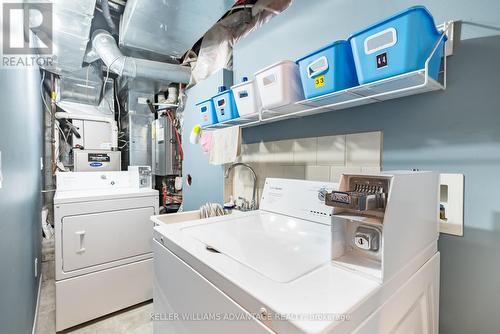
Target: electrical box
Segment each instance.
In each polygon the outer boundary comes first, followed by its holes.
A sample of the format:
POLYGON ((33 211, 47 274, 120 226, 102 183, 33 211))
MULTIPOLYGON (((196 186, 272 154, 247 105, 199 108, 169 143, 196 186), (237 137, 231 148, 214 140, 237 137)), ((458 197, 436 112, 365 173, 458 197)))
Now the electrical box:
POLYGON ((152 171, 150 166, 130 166, 129 165, 128 170, 131 174, 132 178, 131 180, 132 185, 133 185, 138 188, 152 188, 152 171))
POLYGON ((97 171, 121 171, 121 151, 104 151, 82 150, 74 150, 74 172, 97 171))
POLYGON ((174 130, 170 121, 165 117, 161 117, 152 123, 152 150, 153 174, 161 176, 172 175, 176 175, 177 171, 177 143, 174 134, 174 130))
POLYGON ((112 137, 111 133, 110 124, 105 122, 90 121, 84 120, 72 120, 72 123, 75 127, 79 135, 73 134, 73 146, 79 145, 86 150, 109 150, 113 145, 112 137))
POLYGON ((440 232, 453 235, 463 236, 464 214, 464 174, 440 174, 440 232))
POLYGON ((146 139, 151 137, 151 124, 154 120, 154 115, 150 110, 147 104, 146 100, 154 101, 154 96, 153 92, 155 88, 148 83, 141 86, 135 81, 128 84, 127 89, 121 92, 121 99, 123 106, 121 117, 121 131, 125 133, 121 139, 128 143, 124 146, 124 142, 120 143, 122 154, 122 169, 125 170, 130 166, 152 166, 152 152, 151 141, 146 139))

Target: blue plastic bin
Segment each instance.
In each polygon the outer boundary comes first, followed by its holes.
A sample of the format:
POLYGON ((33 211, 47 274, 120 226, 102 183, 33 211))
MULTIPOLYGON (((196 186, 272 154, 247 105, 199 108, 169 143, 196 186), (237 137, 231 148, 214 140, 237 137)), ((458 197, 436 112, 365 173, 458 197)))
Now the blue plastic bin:
POLYGON ((217 123, 217 117, 215 111, 215 110, 212 99, 211 99, 198 103, 196 106, 200 114, 200 125, 203 127, 209 126, 217 123))
POLYGON ((212 98, 212 99, 217 117, 217 121, 220 123, 235 119, 239 117, 233 94, 231 90, 225 90, 212 98))
POLYGON ((307 99, 338 91, 358 85, 358 82, 351 47, 348 41, 341 40, 329 45, 297 60, 299 66, 301 79, 305 97, 307 99))
MULTIPOLYGON (((358 80, 362 84, 367 83, 418 70, 423 69, 426 61, 442 34, 436 28, 433 17, 424 6, 416 6, 409 8, 354 34, 349 38, 352 48, 358 80)), ((429 75, 437 81, 446 38, 444 37, 429 64, 429 75)))

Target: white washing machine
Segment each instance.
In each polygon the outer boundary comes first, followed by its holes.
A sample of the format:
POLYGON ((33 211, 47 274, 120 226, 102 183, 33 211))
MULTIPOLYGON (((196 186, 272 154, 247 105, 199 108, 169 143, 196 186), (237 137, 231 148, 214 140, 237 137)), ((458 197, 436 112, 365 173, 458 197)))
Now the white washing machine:
POLYGON ((197 334, 266 334, 413 333, 438 334, 439 267, 438 238, 438 176, 432 173, 403 173, 376 175, 344 175, 339 185, 328 183, 267 178, 259 211, 154 227, 154 333, 197 334))
POLYGON ((140 175, 137 169, 129 172, 90 172, 58 173, 57 178, 57 191, 54 198, 56 270, 56 330, 60 331, 113 312, 152 299, 152 234, 153 224, 149 217, 158 214, 159 192, 150 188, 150 183, 138 180, 140 175), (149 188, 141 188, 140 184, 147 184, 149 188))

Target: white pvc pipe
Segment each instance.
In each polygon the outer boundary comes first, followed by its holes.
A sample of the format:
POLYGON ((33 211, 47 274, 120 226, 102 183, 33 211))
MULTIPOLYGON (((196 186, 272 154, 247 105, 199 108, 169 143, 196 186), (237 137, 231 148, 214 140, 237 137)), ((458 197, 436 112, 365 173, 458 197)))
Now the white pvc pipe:
POLYGON ((118 150, 118 128, 116 122, 112 119, 107 117, 90 115, 76 114, 72 114, 65 112, 55 112, 55 119, 71 119, 89 121, 102 122, 107 123, 110 125, 112 149, 114 150, 118 150))

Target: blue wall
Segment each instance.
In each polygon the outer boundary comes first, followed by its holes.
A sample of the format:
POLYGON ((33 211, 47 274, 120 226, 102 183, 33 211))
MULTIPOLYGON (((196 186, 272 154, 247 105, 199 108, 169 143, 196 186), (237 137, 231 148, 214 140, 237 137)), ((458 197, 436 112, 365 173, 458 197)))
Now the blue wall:
POLYGON ((317 1, 295 0, 289 9, 238 43, 234 51, 234 66, 235 82, 244 76, 250 76, 259 69, 282 59, 294 59, 334 40, 346 38, 350 33, 406 7, 418 4, 427 6, 438 24, 447 20, 463 20, 460 33, 461 40, 449 62, 448 90, 436 92, 340 111, 270 124, 243 130, 244 142, 251 142, 379 130, 384 133, 383 170, 416 168, 465 174, 465 228, 464 237, 441 235, 439 246, 441 253, 441 287, 440 334, 498 333, 500 326, 498 311, 500 307, 500 203, 496 195, 500 181, 500 91, 497 84, 500 73, 500 1, 494 0, 469 1, 465 0, 390 1, 382 0, 343 0, 317 1))
POLYGON ((40 76, 38 71, 19 69, 4 70, 0 70, 0 100, 2 104, 0 108, 0 149, 2 157, 3 187, 0 191, 0 334, 31 334, 35 309, 38 285, 38 280, 35 276, 34 259, 38 258, 38 273, 40 273, 41 230, 40 225, 41 187, 41 176, 40 165, 43 141, 42 137, 43 117, 39 90, 40 76))
POLYGON ((194 145, 189 143, 189 139, 192 127, 200 123, 200 117, 196 110, 195 104, 209 98, 217 93, 217 87, 222 86, 230 87, 232 84, 233 75, 232 71, 222 70, 215 73, 186 92, 188 98, 186 102, 184 117, 182 140, 184 152, 183 171, 183 207, 184 211, 193 210, 197 210, 204 204, 208 202, 223 203, 223 176, 224 170, 222 166, 209 165, 208 160, 209 156, 203 153, 199 145, 194 145), (192 185, 188 186, 186 182, 187 175, 191 175, 192 179, 192 185))

